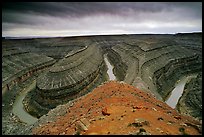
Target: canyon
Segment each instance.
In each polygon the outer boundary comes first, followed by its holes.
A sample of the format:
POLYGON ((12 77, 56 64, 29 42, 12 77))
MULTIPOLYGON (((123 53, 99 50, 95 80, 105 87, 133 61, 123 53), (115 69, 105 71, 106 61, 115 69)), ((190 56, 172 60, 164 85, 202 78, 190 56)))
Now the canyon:
MULTIPOLYGON (((143 107, 157 107, 158 104, 150 103, 152 99, 166 107, 166 111, 168 110, 175 111, 175 115, 181 115, 184 119, 197 122, 186 122, 189 123, 195 123, 200 126, 195 126, 192 130, 190 124, 186 124, 188 134, 201 134, 200 128, 202 120, 202 37, 202 33, 181 33, 177 34, 146 34, 124 35, 109 35, 47 38, 15 39, 2 39, 2 126, 3 134, 50 134, 55 133, 50 131, 45 132, 46 128, 39 129, 41 124, 48 124, 47 127, 51 126, 48 121, 56 122, 58 117, 62 117, 67 114, 74 115, 82 114, 89 108, 83 105, 88 103, 93 98, 86 99, 82 99, 93 94, 96 101, 104 101, 104 97, 99 98, 99 95, 104 96, 109 95, 110 89, 117 93, 117 89, 123 85, 130 87, 124 89, 124 99, 117 100, 121 107, 107 106, 108 110, 112 111, 112 113, 121 112, 117 109, 122 109, 128 99, 129 94, 127 91, 131 89, 140 92, 144 98, 151 94, 150 100, 147 99, 142 101, 143 107), (185 77, 189 77, 194 74, 194 77, 184 80, 182 90, 180 94, 176 91, 173 96, 178 97, 174 109, 170 107, 165 103, 172 94, 177 82, 185 77), (101 87, 108 88, 107 92, 95 94, 95 90, 101 87), (82 104, 81 105, 79 110, 69 105, 74 103, 82 104), (34 117, 34 120, 27 121, 22 119, 26 114, 29 117, 34 117), (106 84, 110 79, 114 83, 106 84), (18 109, 22 111, 17 113, 18 109)), ((78 124, 70 124, 70 130, 57 132, 56 133, 75 134, 77 133, 82 134, 129 134, 133 129, 122 132, 116 132, 118 128, 105 132, 88 131, 82 132, 74 129, 78 124)), ((174 131, 180 127, 176 126, 173 130, 164 129, 163 133, 152 129, 153 127, 145 129, 151 134, 161 134, 165 133, 174 134, 181 134, 181 132, 174 131)), ((90 117, 94 115, 99 110, 91 112, 90 117)), ((161 109, 161 117, 166 114, 161 109)), ((130 117, 124 121, 130 121, 134 116, 130 117)), ((150 114, 153 112, 148 109, 146 113, 150 114)), ((130 98, 130 102, 134 100, 130 98)), ((95 125, 97 130, 97 125, 101 122, 95 125)), ((73 121, 71 119, 67 122, 73 121)))

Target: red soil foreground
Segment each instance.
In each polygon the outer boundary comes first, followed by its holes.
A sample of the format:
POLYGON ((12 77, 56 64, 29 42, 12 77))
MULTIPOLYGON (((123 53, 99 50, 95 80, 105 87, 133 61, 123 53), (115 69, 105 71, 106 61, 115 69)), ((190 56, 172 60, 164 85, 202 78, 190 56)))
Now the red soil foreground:
POLYGON ((90 134, 94 134, 98 135, 105 134, 105 135, 110 134, 140 134, 163 135, 171 134, 176 135, 180 135, 184 134, 197 135, 202 134, 201 128, 201 123, 200 123, 191 117, 182 115, 175 110, 171 108, 166 104, 161 101, 157 100, 154 96, 150 94, 140 90, 130 85, 124 83, 113 81, 111 81, 98 87, 88 94, 75 101, 73 105, 69 108, 64 116, 58 116, 55 122, 46 123, 32 130, 33 134, 55 135, 62 134, 79 134, 83 135, 90 134))

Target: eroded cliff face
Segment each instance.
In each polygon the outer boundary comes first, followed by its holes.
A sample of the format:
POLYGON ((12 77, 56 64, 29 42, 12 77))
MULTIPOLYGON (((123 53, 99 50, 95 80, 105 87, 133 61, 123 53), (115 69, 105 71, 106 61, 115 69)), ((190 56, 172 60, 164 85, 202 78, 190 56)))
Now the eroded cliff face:
POLYGON ((57 105, 62 104, 88 93, 91 89, 105 80, 104 71, 105 70, 104 66, 105 66, 104 62, 100 48, 94 45, 90 45, 83 48, 71 54, 66 55, 62 60, 60 60, 50 68, 47 72, 43 74, 38 77, 37 82, 36 90, 29 94, 27 98, 24 100, 25 104, 28 104, 26 108, 29 113, 35 116, 39 117, 47 113, 51 109, 56 107, 57 105))
POLYGON ((51 111, 45 116, 41 117, 39 121, 32 127, 26 132, 30 134, 41 135, 72 135, 76 134, 87 135, 106 135, 110 134, 117 135, 122 134, 143 135, 188 135, 197 135, 201 134, 201 123, 200 123, 191 117, 179 114, 177 111, 171 108, 163 102, 158 100, 151 94, 140 90, 130 85, 123 82, 110 81, 98 87, 88 94, 65 105, 61 105, 51 111))
POLYGON ((2 60, 3 60, 2 65, 2 94, 3 94, 11 89, 14 85, 24 81, 27 79, 32 75, 49 67, 55 63, 56 62, 53 58, 42 55, 40 55, 33 53, 28 52, 14 47, 15 48, 10 48, 5 46, 3 47, 2 60))
POLYGON ((196 78, 192 78, 185 86, 184 92, 178 103, 177 108, 181 114, 185 114, 190 115, 200 120, 202 120, 202 88, 202 72, 198 74, 196 78))
POLYGON ((137 78, 140 77, 144 82, 147 86, 146 88, 151 90, 157 97, 158 99, 165 100, 168 95, 172 90, 175 83, 181 76, 191 73, 201 72, 201 64, 202 60, 200 58, 199 54, 188 49, 181 45, 172 38, 164 37, 158 37, 160 36, 152 38, 150 37, 133 40, 126 41, 122 43, 112 47, 112 49, 120 55, 123 61, 128 67, 124 81, 134 86, 137 81, 137 78))

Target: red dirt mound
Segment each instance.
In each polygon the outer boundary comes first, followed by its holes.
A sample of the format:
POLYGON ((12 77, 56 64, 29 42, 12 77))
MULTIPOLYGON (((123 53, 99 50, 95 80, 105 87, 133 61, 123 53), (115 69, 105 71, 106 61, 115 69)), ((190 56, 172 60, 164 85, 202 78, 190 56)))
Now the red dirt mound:
POLYGON ((157 100, 154 96, 148 93, 142 91, 134 87, 124 83, 113 81, 111 81, 95 89, 90 93, 82 97, 73 103, 73 105, 69 108, 64 116, 59 116, 55 122, 46 123, 40 126, 33 129, 33 134, 43 134, 47 135, 52 134, 79 134, 83 135, 90 134, 117 134, 150 135, 171 135, 169 134, 180 135, 184 134, 197 135, 202 134, 201 128, 201 124, 195 120, 191 117, 182 115, 175 110, 171 108, 166 104, 161 101, 157 100))

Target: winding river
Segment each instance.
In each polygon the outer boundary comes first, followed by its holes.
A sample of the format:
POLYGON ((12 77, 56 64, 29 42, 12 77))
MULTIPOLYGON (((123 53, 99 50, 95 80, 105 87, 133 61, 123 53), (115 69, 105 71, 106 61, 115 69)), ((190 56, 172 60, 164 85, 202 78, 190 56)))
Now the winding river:
MULTIPOLYGON (((33 83, 24 89, 16 99, 13 106, 12 112, 17 116, 18 116, 21 121, 27 123, 28 125, 33 124, 38 120, 38 119, 32 116, 24 110, 23 104, 22 102, 25 97, 27 93, 28 92, 34 88, 35 88, 36 82, 37 81, 33 81, 33 83)), ((179 79, 175 85, 175 87, 172 91, 168 99, 165 101, 170 107, 175 108, 177 104, 179 99, 182 95, 184 88, 185 84, 192 78, 196 77, 197 75, 198 74, 193 74, 191 75, 182 77, 180 80, 179 79)), ((109 80, 116 80, 116 76, 113 73, 113 69, 114 67, 112 66, 107 58, 107 55, 104 55, 104 60, 108 68, 107 73, 109 77, 109 80)))
POLYGON ((28 91, 29 91, 34 88, 35 88, 36 82, 37 81, 32 81, 34 82, 23 90, 21 92, 19 95, 20 96, 17 96, 13 106, 12 112, 17 116, 18 116, 21 121, 27 123, 28 125, 33 124, 38 120, 38 119, 34 117, 24 110, 23 103, 22 103, 28 91))
POLYGON ((182 77, 181 79, 177 81, 177 84, 176 82, 175 87, 172 91, 168 99, 165 101, 170 107, 175 108, 176 108, 177 102, 178 104, 179 99, 182 95, 185 85, 190 79, 196 77, 197 74, 193 74, 191 75, 182 77))
POLYGON ((116 77, 113 73, 113 68, 114 68, 110 63, 107 58, 107 55, 104 55, 104 59, 106 64, 108 68, 107 72, 109 77, 109 80, 116 80, 116 77))
MULTIPOLYGON (((17 116, 18 116, 21 121, 27 123, 29 125, 34 124, 38 119, 34 117, 24 110, 23 104, 23 100, 28 92, 34 88, 35 88, 36 82, 37 81, 33 81, 32 84, 22 90, 18 96, 16 98, 15 103, 14 101, 12 112, 17 116)), ((107 58, 107 55, 105 55, 104 58, 106 64, 108 68, 107 72, 109 77, 109 80, 116 80, 116 78, 114 74, 113 73, 113 68, 114 68, 110 63, 107 58)))

